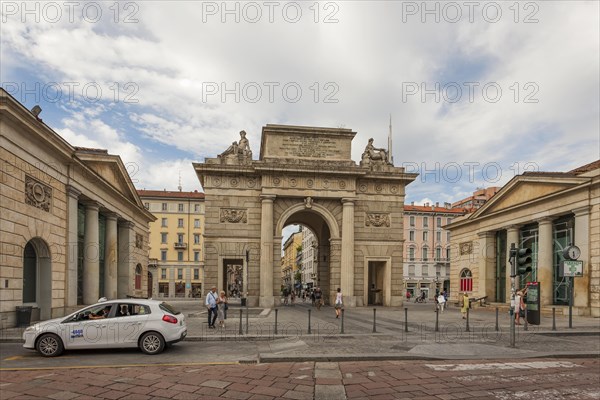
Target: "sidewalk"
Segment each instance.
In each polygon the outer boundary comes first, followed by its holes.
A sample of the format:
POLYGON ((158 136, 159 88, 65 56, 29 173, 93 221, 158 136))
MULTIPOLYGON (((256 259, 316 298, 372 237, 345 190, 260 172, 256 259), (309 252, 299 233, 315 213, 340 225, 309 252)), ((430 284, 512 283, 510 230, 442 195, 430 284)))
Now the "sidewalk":
MULTIPOLYGON (((496 308, 475 308, 470 310, 467 331, 467 321, 462 319, 459 308, 451 307, 438 315, 437 331, 434 304, 406 304, 407 331, 405 325, 405 309, 377 307, 375 313, 375 325, 373 307, 347 308, 344 313, 342 333, 342 319, 336 319, 334 309, 330 307, 323 307, 320 311, 306 303, 272 309, 243 308, 233 305, 229 309, 225 329, 207 330, 207 314, 201 303, 190 302, 182 303, 172 302, 187 316, 188 334, 186 341, 223 342, 235 342, 254 345, 240 347, 239 361, 243 362, 298 361, 302 360, 321 361, 337 361, 367 359, 427 359, 557 357, 600 357, 600 319, 588 317, 573 316, 573 328, 568 328, 568 317, 556 316, 556 330, 552 330, 552 317, 541 316, 541 325, 529 325, 527 332, 524 325, 515 327, 515 348, 510 345, 510 318, 507 312, 498 312, 498 330, 496 330, 496 308), (258 351, 258 356, 253 350, 241 351, 248 347, 258 351), (242 316, 240 334, 240 311, 242 316)), ((20 342, 24 328, 11 328, 0 331, 0 342, 20 342)))

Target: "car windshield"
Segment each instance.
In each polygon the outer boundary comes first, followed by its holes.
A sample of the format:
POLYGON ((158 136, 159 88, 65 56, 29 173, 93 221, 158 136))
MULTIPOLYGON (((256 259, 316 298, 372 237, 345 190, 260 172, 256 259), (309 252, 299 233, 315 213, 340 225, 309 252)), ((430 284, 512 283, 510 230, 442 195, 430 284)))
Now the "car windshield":
POLYGON ((180 311, 176 310, 173 306, 168 303, 164 302, 162 302, 159 306, 162 310, 174 315, 177 315, 181 313, 180 311))

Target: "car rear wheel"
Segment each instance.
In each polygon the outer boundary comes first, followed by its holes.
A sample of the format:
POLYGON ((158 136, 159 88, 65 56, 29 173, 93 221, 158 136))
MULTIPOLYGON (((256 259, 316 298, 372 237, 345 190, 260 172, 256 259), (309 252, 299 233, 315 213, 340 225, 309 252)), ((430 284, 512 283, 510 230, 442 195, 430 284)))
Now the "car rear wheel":
POLYGON ((147 332, 141 337, 140 342, 140 349, 146 354, 152 355, 161 353, 165 347, 165 342, 163 337, 159 333, 153 332, 147 332))
POLYGON ((54 357, 58 356, 63 353, 64 347, 61 340, 57 335, 53 334, 43 334, 38 340, 36 345, 36 349, 42 356, 49 357, 54 357))

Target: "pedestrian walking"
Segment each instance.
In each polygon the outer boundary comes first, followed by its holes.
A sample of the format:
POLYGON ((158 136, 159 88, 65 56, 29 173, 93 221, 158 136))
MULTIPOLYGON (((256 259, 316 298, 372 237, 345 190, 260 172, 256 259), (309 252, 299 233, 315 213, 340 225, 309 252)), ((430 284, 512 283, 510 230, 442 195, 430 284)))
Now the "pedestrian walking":
POLYGON ((315 290, 314 288, 311 292, 310 296, 311 298, 311 302, 313 307, 315 306, 316 298, 315 290))
POLYGON ((315 304, 317 308, 319 311, 322 305, 322 293, 320 287, 317 287, 316 291, 315 292, 315 304))
POLYGON ((214 323, 215 323, 217 316, 217 299, 218 295, 216 293, 217 289, 214 285, 209 292, 206 297, 205 304, 207 308, 208 312, 208 329, 215 329, 214 323))
POLYGON ((440 311, 443 313, 446 304, 446 300, 445 298, 441 293, 438 297, 438 303, 440 311))
POLYGON ((467 292, 463 293, 461 309, 462 317, 462 319, 466 319, 467 309, 468 311, 469 305, 469 298, 467 292))
POLYGON ((343 307, 343 297, 341 292, 341 288, 338 288, 337 291, 336 295, 335 306, 336 318, 339 318, 341 311, 343 307))
POLYGON ((525 316, 525 309, 526 305, 524 299, 525 294, 525 290, 518 290, 515 296, 515 324, 517 325, 521 325, 520 320, 520 318, 524 318, 525 316))
POLYGON ((217 300, 217 316, 220 328, 225 328, 226 308, 227 310, 228 305, 227 304, 228 301, 224 291, 221 291, 219 296, 217 300))

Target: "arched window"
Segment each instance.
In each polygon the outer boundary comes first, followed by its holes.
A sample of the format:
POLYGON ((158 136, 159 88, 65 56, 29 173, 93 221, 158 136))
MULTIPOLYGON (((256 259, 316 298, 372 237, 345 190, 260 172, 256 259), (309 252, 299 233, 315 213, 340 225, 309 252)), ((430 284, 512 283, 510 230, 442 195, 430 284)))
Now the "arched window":
POLYGON ((136 290, 140 290, 141 288, 142 272, 142 268, 140 264, 138 264, 135 269, 135 288, 136 290))
POLYGON ((472 287, 472 274, 470 270, 468 269, 463 269, 460 274, 460 292, 472 292, 473 288, 472 287))

